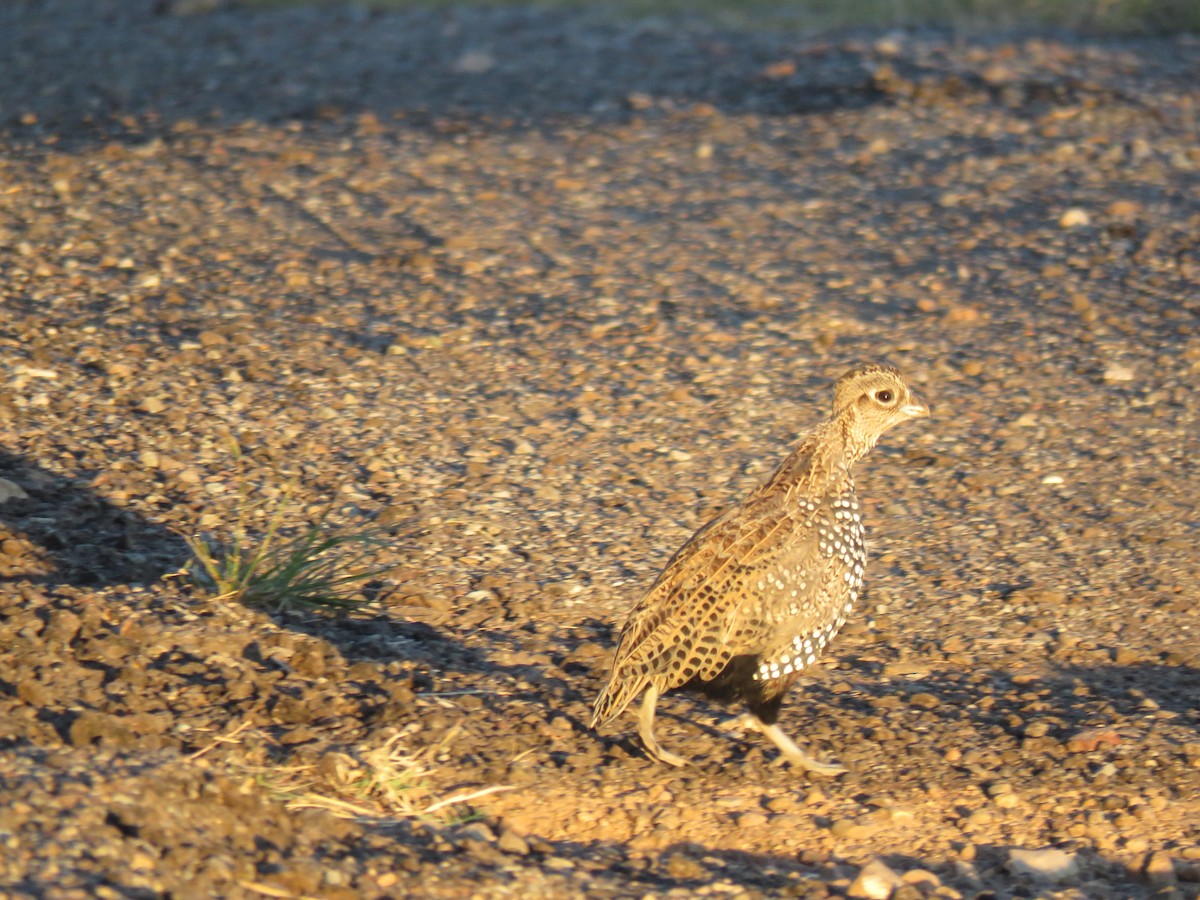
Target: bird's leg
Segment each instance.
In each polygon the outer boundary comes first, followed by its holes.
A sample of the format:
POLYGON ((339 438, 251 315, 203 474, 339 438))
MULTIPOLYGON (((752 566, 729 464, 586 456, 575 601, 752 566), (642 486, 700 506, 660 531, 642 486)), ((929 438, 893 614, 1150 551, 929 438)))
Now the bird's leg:
POLYGON ((684 758, 662 749, 653 735, 653 727, 656 704, 661 692, 656 686, 651 685, 645 691, 639 715, 639 734, 649 755, 659 761, 677 767, 685 766, 687 762, 684 758))
POLYGON ((838 764, 819 761, 806 753, 775 724, 767 724, 753 714, 748 714, 739 720, 740 724, 758 731, 773 742, 787 761, 811 774, 827 777, 832 777, 846 772, 846 768, 838 764))

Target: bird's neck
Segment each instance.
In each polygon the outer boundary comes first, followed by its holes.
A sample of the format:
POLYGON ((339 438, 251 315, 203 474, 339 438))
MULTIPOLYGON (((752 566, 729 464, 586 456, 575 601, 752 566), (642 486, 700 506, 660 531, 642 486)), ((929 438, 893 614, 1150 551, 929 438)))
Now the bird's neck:
POLYGON ((790 495, 794 492, 835 492, 844 487, 852 487, 851 467, 870 451, 870 446, 857 439, 847 415, 833 417, 818 425, 796 449, 785 458, 763 487, 768 490, 781 489, 790 495))

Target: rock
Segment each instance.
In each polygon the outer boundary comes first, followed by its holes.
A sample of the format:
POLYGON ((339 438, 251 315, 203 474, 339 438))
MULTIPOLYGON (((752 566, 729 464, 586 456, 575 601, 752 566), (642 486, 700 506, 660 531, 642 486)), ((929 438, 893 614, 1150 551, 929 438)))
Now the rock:
POLYGON ((409 522, 416 524, 418 520, 414 508, 406 504, 397 504, 388 506, 382 509, 376 519, 376 523, 381 526, 389 526, 409 522))
POLYGON ((990 824, 994 821, 994 816, 988 809, 977 809, 969 814, 964 823, 964 829, 972 831, 977 830, 990 824))
POLYGON ((1141 874, 1149 884, 1158 889, 1170 887, 1176 884, 1178 880, 1172 858, 1167 852, 1157 851, 1148 855, 1141 869, 1141 874))
MULTIPOLYGON (((977 308, 963 305, 956 305, 949 308, 943 317, 947 323, 961 325, 981 322, 982 314, 977 308)), ((963 364, 962 369, 965 374, 974 377, 982 374, 985 370, 984 364, 977 360, 969 360, 963 364)))
POLYGON ((1020 801, 1017 795, 1013 793, 1004 793, 993 798, 993 802, 996 807, 1002 809, 1012 809, 1018 806, 1020 801))
POLYGON ((699 880, 704 878, 707 873, 705 868, 701 863, 682 853, 673 853, 666 859, 665 866, 668 875, 673 879, 683 881, 699 880))
POLYGON ((76 747, 87 746, 97 742, 112 746, 127 746, 133 743, 134 738, 130 730, 118 716, 92 711, 84 711, 76 718, 69 728, 69 741, 76 747))
POLYGON ((967 648, 967 642, 960 636, 955 635, 946 638, 941 643, 941 651, 947 653, 957 653, 967 648))
POLYGON ((1121 736, 1112 728, 1092 728, 1078 732, 1067 739, 1066 745, 1068 750, 1072 752, 1092 752, 1102 747, 1115 746, 1121 744, 1121 736))
POLYGON ((873 831, 870 827, 853 819, 838 819, 831 824, 830 831, 835 837, 854 840, 866 837, 873 831))
POLYGON ((1081 208, 1070 208, 1063 213, 1059 220, 1060 227, 1064 229, 1087 226, 1091 221, 1090 216, 1087 211, 1081 208))
POLYGON ((81 627, 81 618, 69 609, 60 609, 51 613, 45 635, 46 640, 66 644, 71 642, 79 632, 81 627))
POLYGON ((1024 737, 1035 738, 1043 737, 1050 733, 1051 729, 1051 724, 1044 720, 1034 720, 1026 725, 1024 729, 1024 737))
POLYGON ((903 880, 881 860, 875 859, 862 868, 848 889, 847 896, 854 898, 865 898, 865 900, 888 900, 896 889, 904 884, 903 880))
POLYGON ((464 839, 471 839, 487 843, 494 843, 498 840, 495 834, 485 823, 477 822, 468 825, 461 830, 460 837, 464 839))
POLYGON ((999 783, 991 786, 987 789, 987 793, 996 807, 1003 809, 1010 809, 1014 808, 1019 804, 1019 800, 1017 796, 1013 791, 1011 784, 1005 783, 999 783))
POLYGON ((197 340, 202 346, 207 348, 219 346, 227 344, 228 340, 224 335, 214 331, 208 330, 200 332, 197 336, 197 340))
POLYGON ((1118 363, 1111 363, 1105 370, 1103 374, 1104 381, 1111 384, 1120 383, 1127 383, 1134 380, 1136 376, 1136 370, 1131 366, 1118 363))
POLYGON ((0 478, 0 504, 12 499, 27 499, 28 495, 24 489, 14 482, 8 479, 0 478))
POLYGON ((485 50, 467 50, 454 63, 452 68, 455 72, 463 74, 483 74, 489 72, 495 65, 495 58, 491 53, 485 50))
POLYGON ((521 856, 527 855, 530 851, 529 845, 526 839, 511 829, 504 829, 499 836, 497 843, 498 848, 502 851, 509 854, 521 856))
POLYGON ((1023 874, 1050 881, 1062 881, 1072 877, 1078 872, 1078 861, 1075 855, 1056 848, 1050 847, 1034 850, 1015 848, 1009 851, 1008 869, 1014 874, 1023 874))
POLYGON ((1118 219, 1127 220, 1136 218, 1140 213, 1142 208, 1140 204, 1134 201, 1124 200, 1117 200, 1109 204, 1106 208, 1106 212, 1110 217, 1118 219))
POLYGON ((934 873, 928 870, 922 869, 912 869, 904 873, 902 877, 903 882, 912 885, 924 885, 928 886, 931 892, 935 890, 941 886, 941 882, 938 876, 934 873))

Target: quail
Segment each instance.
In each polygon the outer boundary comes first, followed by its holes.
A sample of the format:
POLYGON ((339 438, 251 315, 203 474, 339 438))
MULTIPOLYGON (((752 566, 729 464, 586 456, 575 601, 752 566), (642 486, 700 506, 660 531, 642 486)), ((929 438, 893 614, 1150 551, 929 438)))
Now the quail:
POLYGON ((656 704, 663 692, 679 689, 697 692, 722 702, 743 702, 749 712, 741 721, 769 738, 785 759, 813 774, 830 776, 846 771, 841 766, 816 760, 801 749, 776 725, 783 697, 804 669, 816 660, 845 622, 860 594, 866 558, 864 531, 851 471, 888 429, 906 420, 930 415, 928 408, 912 391, 900 372, 890 365, 870 364, 850 369, 835 384, 832 414, 812 431, 748 497, 699 529, 672 557, 643 598, 632 609, 620 633, 609 678, 594 705, 591 726, 595 728, 615 718, 640 694, 639 734, 649 755, 662 762, 681 767, 687 760, 660 747, 653 733, 656 704))

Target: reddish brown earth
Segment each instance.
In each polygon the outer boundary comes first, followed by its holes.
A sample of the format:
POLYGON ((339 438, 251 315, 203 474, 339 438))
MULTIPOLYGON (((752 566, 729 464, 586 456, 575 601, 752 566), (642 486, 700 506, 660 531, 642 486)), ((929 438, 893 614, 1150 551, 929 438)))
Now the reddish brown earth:
POLYGON ((160 16, 148 4, 59 1, 0 7, 0 478, 0 893, 12 897, 933 897, 1194 898, 1200 895, 1200 482, 1197 478, 1200 279, 1200 45, 1188 38, 1109 42, 1067 37, 860 33, 810 39, 660 23, 617 27, 574 14, 510 11, 375 14, 333 9, 160 16), (821 783, 776 766, 764 740, 719 728, 729 713, 685 697, 662 702, 659 738, 695 763, 680 772, 649 763, 633 740, 633 715, 599 736, 585 727, 622 615, 685 536, 758 480, 827 406, 831 379, 859 359, 892 359, 908 372, 935 416, 891 433, 860 474, 873 554, 863 610, 784 709, 785 728, 851 772, 821 783), (246 609, 173 577, 188 557, 181 535, 220 531, 295 483, 297 526, 331 504, 339 526, 387 525, 389 571, 352 616, 246 609), (898 881, 866 884, 874 860, 898 881))

